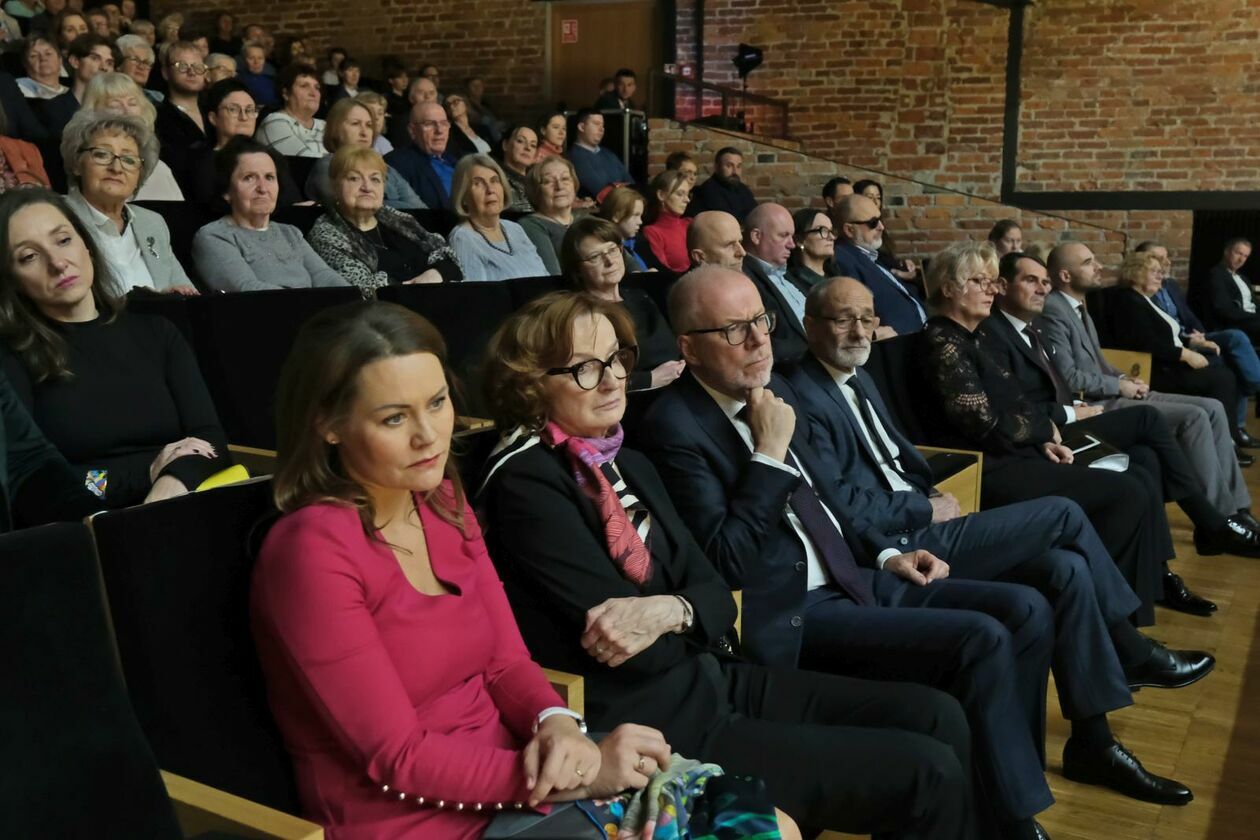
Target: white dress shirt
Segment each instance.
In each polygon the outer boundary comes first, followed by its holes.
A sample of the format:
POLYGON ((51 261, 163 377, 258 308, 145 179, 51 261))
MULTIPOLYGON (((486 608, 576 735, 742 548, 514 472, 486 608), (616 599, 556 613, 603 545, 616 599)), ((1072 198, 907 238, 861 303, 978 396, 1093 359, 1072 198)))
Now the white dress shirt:
POLYGON ((1141 295, 1151 307, 1167 324, 1171 332, 1173 342, 1176 347, 1181 348, 1184 346, 1180 338, 1181 324, 1162 309, 1149 297, 1141 295))
MULTIPOLYGON (((1023 331, 1031 325, 999 308, 997 309, 1007 320, 1010 323, 1026 346, 1034 350, 1031 338, 1023 331)), ((1063 405, 1066 415, 1066 424, 1074 423, 1077 419, 1075 410, 1072 405, 1063 405)), ((1047 357, 1046 360, 1047 364, 1053 364, 1053 360, 1047 357)))
POLYGON ((1248 283, 1238 273, 1231 271, 1230 274, 1234 282, 1241 293, 1242 307, 1247 313, 1253 314, 1257 311, 1252 291, 1248 283))
POLYGON ((840 392, 848 403, 869 448, 874 454, 889 489, 895 492, 910 492, 922 495, 920 490, 906 481, 901 472, 903 468, 899 459, 901 452, 897 444, 888 433, 877 413, 872 406, 871 415, 876 427, 874 430, 868 428, 860 408, 856 391, 849 384, 855 373, 846 373, 820 359, 819 361, 835 382, 840 392), (873 435, 878 435, 883 442, 885 449, 877 445, 873 435), (894 461, 890 465, 886 460, 884 451, 892 455, 894 461))
MULTIPOLYGON (((697 377, 697 381, 714 400, 732 424, 753 455, 752 460, 800 477, 812 488, 814 483, 809 475, 803 468, 799 471, 784 463, 756 451, 750 426, 737 416, 747 403, 735 400, 713 389, 697 377)), ((831 583, 830 576, 812 541, 807 535, 801 522, 789 505, 785 503, 785 514, 806 555, 807 571, 807 588, 812 590, 831 583)), ((880 552, 876 559, 877 567, 881 569, 889 558, 901 553, 897 548, 889 548, 880 552)), ((829 519, 843 538, 843 530, 824 502, 823 507, 829 519)))
POLYGON ((81 219, 91 230, 97 244, 102 250, 106 261, 122 289, 124 294, 134 288, 140 287, 155 289, 156 285, 143 257, 130 220, 130 210, 124 205, 123 214, 128 223, 120 234, 114 221, 87 202, 83 201, 72 205, 76 210, 81 207, 86 208, 90 218, 85 218, 79 213, 81 219))

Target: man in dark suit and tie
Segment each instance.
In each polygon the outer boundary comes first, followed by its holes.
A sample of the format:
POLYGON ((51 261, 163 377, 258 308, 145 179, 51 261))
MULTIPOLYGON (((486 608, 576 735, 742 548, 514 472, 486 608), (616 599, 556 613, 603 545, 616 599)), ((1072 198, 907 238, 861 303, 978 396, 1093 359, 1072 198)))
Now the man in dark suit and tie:
POLYGON ((799 426, 786 383, 776 379, 771 393, 770 323, 760 293, 750 280, 721 267, 702 267, 682 277, 671 291, 669 311, 688 370, 650 409, 639 432, 645 449, 659 470, 685 524, 731 586, 743 590, 743 648, 755 661, 878 678, 923 682, 950 692, 962 703, 975 736, 979 782, 992 812, 994 838, 1035 838, 1041 836, 1033 817, 1051 803, 1040 758, 1051 617, 1043 597, 1028 588, 1011 584, 945 580, 949 567, 930 552, 875 531, 864 533, 844 516, 842 504, 799 426))
POLYGON ((871 334, 877 324, 871 292, 852 278, 831 278, 815 286, 807 297, 805 322, 810 351, 788 375, 804 411, 811 444, 833 478, 848 515, 859 530, 875 530, 892 538, 903 537, 950 562, 952 578, 1013 581, 1037 588, 1053 605, 1056 617, 1054 668, 1062 711, 1074 726, 1064 754, 1065 773, 1071 778, 1104 784, 1136 798, 1164 802, 1188 802, 1189 792, 1151 775, 1111 735, 1106 714, 1130 704, 1129 686, 1180 687, 1199 680, 1214 668, 1214 657, 1197 651, 1171 651, 1138 633, 1128 618, 1140 605, 1080 507, 1066 499, 1051 496, 960 517, 956 499, 934 493, 929 465, 901 433, 871 379, 861 368, 871 352, 871 334))
POLYGON ((413 106, 410 115, 409 130, 412 142, 395 149, 385 156, 386 162, 401 174, 429 208, 451 209, 450 195, 454 169, 458 159, 447 150, 451 127, 445 111, 439 103, 426 101, 413 106))
POLYGON ((1221 262, 1212 269, 1207 277, 1190 277, 1189 302, 1211 329, 1237 328, 1246 333, 1253 345, 1260 345, 1260 317, 1250 279, 1240 273, 1252 253, 1252 244, 1245 238, 1237 237, 1226 241, 1221 262))
POLYGON ((744 225, 744 247, 743 272, 755 285, 761 296, 764 309, 774 317, 776 326, 771 339, 775 363, 795 361, 805 350, 803 321, 805 293, 809 290, 788 275, 787 262, 793 248, 795 226, 791 215, 782 205, 763 202, 749 213, 744 225))
POLYGON ((833 213, 841 221, 836 230, 837 242, 834 260, 837 272, 841 275, 856 278, 869 288, 874 296, 876 312, 881 320, 880 332, 875 335, 876 340, 920 331, 927 319, 927 313, 917 291, 905 284, 877 262, 878 251, 882 244, 884 227, 880 209, 871 199, 859 194, 852 194, 840 200, 833 213))
POLYGON ((1260 556, 1260 536, 1237 515, 1225 516, 1210 504, 1162 415, 1148 404, 1105 411, 1102 405, 1076 402, 1054 359, 1052 346, 1043 337, 1038 323, 1051 287, 1047 267, 1037 258, 1020 252, 1004 255, 999 263, 1000 287, 991 315, 982 324, 984 348, 1012 372, 1028 400, 1050 418, 1066 437, 1076 433, 1089 434, 1129 454, 1133 465, 1150 478, 1149 486, 1163 490, 1152 495, 1152 516, 1162 532, 1168 529, 1163 502, 1176 501, 1195 526, 1194 540, 1201 553, 1231 553, 1241 556, 1260 556))

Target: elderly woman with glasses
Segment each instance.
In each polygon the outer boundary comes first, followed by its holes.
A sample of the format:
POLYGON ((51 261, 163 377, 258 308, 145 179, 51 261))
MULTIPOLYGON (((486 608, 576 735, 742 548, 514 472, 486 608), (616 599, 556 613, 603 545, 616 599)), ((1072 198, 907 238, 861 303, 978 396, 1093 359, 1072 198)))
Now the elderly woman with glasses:
POLYGON ((138 288, 195 296, 197 291, 172 251, 169 229, 159 214, 128 203, 152 174, 158 163, 158 145, 149 126, 140 117, 107 111, 81 110, 68 122, 60 144, 69 186, 67 203, 99 243, 103 257, 123 292, 138 288))
POLYGON ((235 137, 214 156, 217 189, 227 202, 230 210, 223 217, 202 227, 193 238, 193 256, 200 274, 211 288, 224 292, 336 286, 348 286, 348 282, 333 270, 314 252, 295 226, 272 222, 279 190, 276 152, 244 137, 235 137))
POLYGON ((606 301, 620 304, 630 315, 638 340, 637 362, 628 380, 628 390, 639 391, 663 387, 678 378, 684 368, 672 329, 648 293, 641 289, 624 287, 622 283, 627 272, 621 230, 614 224, 599 217, 589 216, 578 220, 569 227, 560 248, 560 261, 564 277, 578 290, 606 301))
POLYGON ((561 272, 558 256, 565 235, 574 218, 573 212, 577 195, 578 181, 573 164, 565 157, 553 156, 540 161, 532 167, 526 177, 527 196, 536 211, 521 220, 521 226, 534 244, 548 272, 555 275, 561 272))
MULTIPOLYGON (((129 75, 113 72, 96 74, 87 85, 82 104, 83 109, 125 114, 142 119, 152 133, 155 124, 157 109, 129 75)), ((159 159, 152 173, 137 193, 134 200, 145 201, 184 201, 184 195, 171 168, 166 162, 159 159)))
POLYGON ((377 288, 392 284, 434 283, 463 280, 456 256, 442 237, 428 232, 411 216, 388 206, 384 201, 388 168, 381 156, 366 145, 346 145, 331 156, 328 169, 330 194, 324 205, 327 209, 307 235, 312 248, 325 262, 368 297, 373 297, 377 288))
MULTIPOLYGON (((354 98, 342 98, 333 104, 327 115, 323 144, 330 154, 315 163, 307 179, 305 193, 329 209, 336 203, 336 195, 330 177, 331 158, 342 148, 351 147, 372 150, 375 122, 371 108, 354 98)), ((386 165, 384 187, 384 205, 397 210, 422 209, 427 207, 403 176, 391 167, 386 165)))
POLYGON ((155 63, 155 54, 148 41, 139 35, 129 34, 118 38, 114 45, 120 56, 119 70, 131 77, 136 84, 155 104, 162 102, 165 97, 163 93, 147 88, 148 81, 155 63))
POLYGON ((811 208, 804 208, 793 214, 796 246, 789 257, 787 275, 799 287, 808 288, 835 274, 831 259, 834 253, 835 233, 830 217, 824 212, 811 208))
POLYGON ((452 231, 448 239, 463 269, 466 280, 506 280, 550 274, 531 239, 519 224, 500 218, 506 203, 506 177, 497 163, 487 155, 476 154, 464 157, 456 166, 452 181, 451 205, 461 222, 452 231))

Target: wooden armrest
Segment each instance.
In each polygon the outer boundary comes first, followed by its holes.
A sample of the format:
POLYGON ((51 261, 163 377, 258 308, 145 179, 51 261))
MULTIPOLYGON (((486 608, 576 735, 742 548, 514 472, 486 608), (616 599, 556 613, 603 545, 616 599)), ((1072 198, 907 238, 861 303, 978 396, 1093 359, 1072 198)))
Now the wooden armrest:
POLYGON ((1104 358, 1110 365, 1129 377, 1139 378, 1148 383, 1150 382, 1153 363, 1151 353, 1106 348, 1102 348, 1101 351, 1104 358))
POLYGON ((978 451, 925 446, 915 446, 924 457, 939 453, 949 453, 973 456, 977 459, 974 464, 953 475, 936 485, 936 489, 943 494, 950 493, 958 500, 960 509, 963 515, 980 511, 983 464, 983 453, 978 451))
POLYGON ((233 455, 235 461, 245 467, 252 476, 272 475, 274 471, 277 454, 275 450, 264 449, 234 444, 229 444, 228 449, 233 455))
POLYGON ((737 636, 742 639, 742 590, 732 590, 732 596, 735 602, 737 612, 735 617, 734 628, 737 636))
POLYGON ((319 825, 163 770, 161 774, 185 838, 206 832, 215 831, 264 840, 324 840, 324 829, 319 825))
POLYGON ((582 676, 557 670, 544 668, 544 674, 570 710, 585 715, 584 680, 582 676))
POLYGON ((490 419, 467 416, 457 416, 456 421, 454 437, 459 438, 495 430, 495 423, 490 419))

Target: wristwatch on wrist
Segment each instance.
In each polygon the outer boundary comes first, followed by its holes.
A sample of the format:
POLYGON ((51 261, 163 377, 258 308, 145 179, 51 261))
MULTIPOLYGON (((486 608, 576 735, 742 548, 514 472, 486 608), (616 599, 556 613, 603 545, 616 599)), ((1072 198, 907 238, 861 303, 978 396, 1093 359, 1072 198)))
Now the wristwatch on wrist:
POLYGON ((569 709, 562 707, 550 707, 540 712, 533 725, 533 731, 536 735, 542 723, 549 717, 557 715, 566 716, 575 720, 581 733, 587 734, 587 725, 582 715, 569 709))
POLYGON ((681 596, 675 595, 683 607, 683 616, 681 628, 678 632, 684 634, 690 631, 694 624, 694 612, 692 607, 688 601, 681 596))

